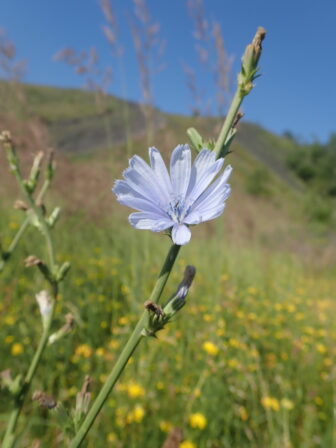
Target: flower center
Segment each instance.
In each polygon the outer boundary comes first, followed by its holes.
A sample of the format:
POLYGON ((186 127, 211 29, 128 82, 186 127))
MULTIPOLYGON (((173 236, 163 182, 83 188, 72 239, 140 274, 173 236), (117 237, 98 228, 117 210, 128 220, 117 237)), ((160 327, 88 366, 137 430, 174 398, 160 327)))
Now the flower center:
POLYGON ((186 212, 185 205, 185 201, 178 198, 171 201, 170 201, 167 212, 168 214, 174 222, 178 223, 182 223, 184 218, 185 218, 186 212))

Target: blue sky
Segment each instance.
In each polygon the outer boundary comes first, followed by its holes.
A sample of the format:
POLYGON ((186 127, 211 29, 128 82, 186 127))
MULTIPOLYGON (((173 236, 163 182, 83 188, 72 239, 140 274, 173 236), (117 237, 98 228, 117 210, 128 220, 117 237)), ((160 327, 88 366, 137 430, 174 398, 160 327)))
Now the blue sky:
MULTIPOLYGON (((278 133, 289 130, 304 140, 316 139, 326 140, 331 133, 336 131, 335 109, 336 91, 335 83, 336 63, 335 49, 336 39, 336 2, 332 0, 309 1, 305 0, 278 1, 262 0, 236 2, 227 0, 203 0, 208 21, 217 20, 221 25, 227 51, 233 58, 234 81, 239 65, 241 55, 259 25, 265 26, 268 34, 264 46, 264 53, 260 62, 262 77, 257 80, 255 88, 244 103, 245 118, 258 123, 278 133)), ((116 59, 112 57, 101 28, 105 21, 97 0, 60 0, 56 1, 36 0, 2 0, 0 8, 0 25, 16 45, 19 58, 26 59, 28 63, 25 81, 58 86, 81 86, 84 81, 67 66, 53 60, 53 55, 62 48, 69 46, 77 50, 85 50, 92 46, 96 47, 100 57, 102 67, 111 66, 113 73, 113 80, 110 91, 120 95, 121 91, 116 59)), ((187 87, 182 62, 186 63, 196 71, 198 87, 203 95, 204 103, 216 95, 212 74, 198 63, 192 24, 188 12, 185 0, 146 0, 153 20, 160 23, 160 37, 166 41, 166 48, 162 58, 165 68, 155 75, 153 81, 153 91, 156 105, 167 112, 190 113, 192 100, 187 87)), ((141 90, 135 52, 128 21, 133 9, 133 0, 111 0, 120 27, 120 42, 124 48, 123 62, 127 95, 130 99, 141 100, 141 90)))

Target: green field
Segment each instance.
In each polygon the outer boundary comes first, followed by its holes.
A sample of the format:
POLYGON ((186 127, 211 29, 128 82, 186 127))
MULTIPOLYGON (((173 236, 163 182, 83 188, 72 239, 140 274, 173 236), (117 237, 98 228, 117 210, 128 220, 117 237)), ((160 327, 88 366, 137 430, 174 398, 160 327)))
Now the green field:
MULTIPOLYGON (((166 300, 175 290, 188 263, 196 266, 197 274, 185 306, 174 321, 154 339, 145 340, 136 352, 89 436, 88 447, 161 448, 171 428, 181 427, 185 436, 180 448, 287 448, 334 447, 336 442, 335 348, 336 337, 335 310, 335 237, 332 218, 319 213, 325 199, 307 188, 286 166, 286 155, 297 147, 287 139, 273 135, 255 125, 243 123, 241 135, 227 159, 234 167, 232 193, 223 216, 217 221, 194 228, 191 243, 182 249, 163 296, 166 300)), ((55 231, 57 261, 71 261, 71 270, 62 287, 53 328, 57 330, 64 322, 64 316, 70 312, 75 316, 75 328, 71 333, 47 349, 34 381, 32 391, 44 391, 71 411, 86 374, 93 378, 92 393, 95 397, 143 309, 169 246, 168 236, 135 230, 127 224, 127 211, 117 203, 110 190, 114 180, 126 166, 126 147, 122 144, 77 156, 59 153, 55 186, 47 203, 48 210, 59 203, 64 211, 55 231)), ((37 269, 24 267, 23 260, 31 254, 44 258, 43 238, 36 229, 30 227, 1 274, 0 309, 1 370, 11 368, 13 376, 25 371, 36 347, 41 328, 35 294, 47 286, 37 269)), ((60 435, 56 412, 47 410, 31 400, 30 393, 20 420, 21 447, 66 447, 60 435)), ((2 248, 7 248, 24 217, 21 211, 11 209, 11 203, 19 195, 1 153, 1 211, 0 231, 2 248)), ((185 130, 193 121, 189 118, 166 115, 164 128, 157 130, 154 143, 166 154, 178 143, 186 141, 185 130)), ((5 428, 10 406, 10 394, 2 389, 0 404, 0 428, 5 428)), ((198 128, 208 134, 213 133, 217 123, 214 119, 199 119, 198 128)), ((143 156, 147 149, 140 134, 133 142, 133 151, 143 156)), ((20 149, 25 165, 31 160, 31 151, 20 149)))

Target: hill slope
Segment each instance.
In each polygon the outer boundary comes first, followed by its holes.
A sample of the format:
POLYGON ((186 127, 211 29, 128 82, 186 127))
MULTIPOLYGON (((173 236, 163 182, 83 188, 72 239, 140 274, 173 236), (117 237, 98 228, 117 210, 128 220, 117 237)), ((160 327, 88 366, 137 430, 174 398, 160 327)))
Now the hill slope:
MULTIPOLYGON (((15 107, 3 101, 0 108, 0 128, 11 128, 17 139, 22 141, 22 146, 28 148, 27 157, 38 148, 44 149, 48 144, 60 150, 58 158, 59 168, 56 183, 56 192, 64 207, 71 213, 85 210, 94 217, 111 216, 115 209, 125 214, 112 200, 110 190, 114 178, 118 177, 127 164, 127 158, 134 152, 146 157, 148 144, 146 136, 146 122, 143 108, 136 103, 126 102, 112 96, 106 97, 98 107, 93 93, 72 89, 64 89, 40 86, 25 85, 21 87, 21 99, 15 99, 15 107), (126 146, 127 133, 132 136, 126 146), (71 200, 68 199, 71 190, 71 200)), ((299 148, 297 143, 284 137, 277 136, 255 124, 243 122, 239 126, 237 137, 232 147, 233 153, 226 159, 234 166, 233 189, 226 225, 234 238, 262 242, 271 246, 303 248, 302 235, 306 233, 307 241, 313 237, 307 226, 315 212, 315 208, 320 206, 320 200, 312 205, 307 188, 289 169, 287 163, 288 156, 299 148)), ((195 126, 203 136, 213 138, 218 135, 222 120, 215 118, 178 116, 154 110, 153 115, 154 137, 152 141, 167 157, 173 147, 187 141, 186 128, 195 126)), ((2 167, 3 183, 1 189, 6 193, 12 182, 6 170, 2 167)), ((317 230, 324 235, 326 229, 323 225, 317 230)))

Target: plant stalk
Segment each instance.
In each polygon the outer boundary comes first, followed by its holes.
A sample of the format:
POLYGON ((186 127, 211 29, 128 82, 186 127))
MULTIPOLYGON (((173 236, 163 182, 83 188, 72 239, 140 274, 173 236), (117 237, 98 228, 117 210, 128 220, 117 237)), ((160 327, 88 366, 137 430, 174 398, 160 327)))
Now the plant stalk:
POLYGON ((229 134, 229 133, 233 126, 236 117, 240 107, 245 95, 242 94, 240 86, 238 85, 237 89, 234 96, 228 112, 215 145, 214 150, 218 158, 222 157, 222 153, 225 149, 224 146, 229 134))
MULTIPOLYGON (((148 312, 144 311, 128 341, 123 349, 106 382, 100 391, 96 399, 92 405, 77 433, 68 448, 76 448, 80 446, 94 422, 113 388, 121 375, 128 361, 144 336, 142 333, 146 325, 148 317, 148 312)), ((181 247, 177 245, 173 244, 170 249, 164 263, 158 278, 149 299, 154 302, 158 303, 181 247)))
POLYGON ((31 385, 34 376, 48 341, 56 303, 56 297, 54 297, 52 309, 45 327, 43 331, 37 348, 29 367, 20 390, 15 397, 14 408, 10 416, 7 426, 3 442, 2 448, 12 448, 15 443, 15 431, 20 414, 26 397, 31 385))
MULTIPOLYGON (((30 220, 27 216, 22 223, 19 229, 15 235, 11 243, 8 248, 5 252, 5 255, 1 261, 0 259, 0 273, 4 268, 6 264, 12 255, 12 254, 16 248, 17 245, 27 228, 28 228, 30 220)), ((43 198, 46 192, 50 185, 50 181, 46 180, 43 185, 40 192, 36 198, 36 202, 40 202, 43 198)))

